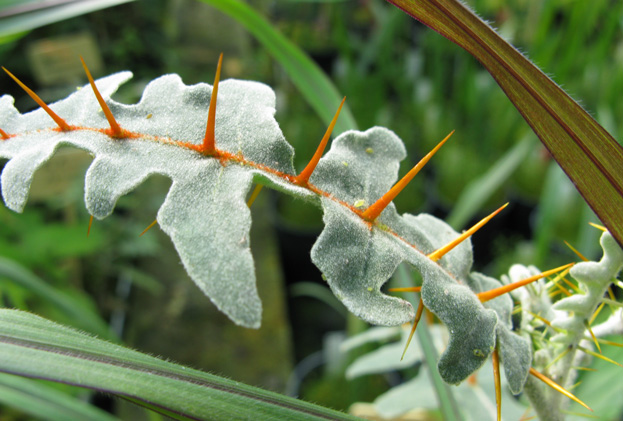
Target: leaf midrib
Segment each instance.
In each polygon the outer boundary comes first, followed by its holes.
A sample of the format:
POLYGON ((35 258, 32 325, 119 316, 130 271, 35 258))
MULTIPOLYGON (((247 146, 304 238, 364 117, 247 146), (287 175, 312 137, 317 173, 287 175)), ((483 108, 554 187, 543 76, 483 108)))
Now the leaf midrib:
MULTIPOLYGON (((97 363, 135 371, 207 388, 278 406, 296 412, 301 412, 318 417, 329 419, 326 415, 316 412, 310 409, 304 409, 270 397, 267 392, 261 390, 245 392, 239 388, 244 385, 237 383, 238 388, 230 387, 216 380, 212 382, 201 377, 167 371, 156 367, 148 363, 134 360, 131 364, 118 358, 98 353, 57 345, 52 345, 30 340, 17 338, 4 335, 0 335, 0 343, 48 352, 97 363), (263 391, 266 395, 260 396, 263 391)), ((104 390, 111 393, 130 396, 152 404, 157 405, 138 396, 111 390, 104 390)), ((48 380, 57 381, 53 378, 45 378, 48 380)), ((201 373, 205 376, 211 376, 207 373, 201 373)), ((79 386, 90 387, 80 384, 75 384, 79 386)), ((25 375, 18 372, 17 375, 25 375)))

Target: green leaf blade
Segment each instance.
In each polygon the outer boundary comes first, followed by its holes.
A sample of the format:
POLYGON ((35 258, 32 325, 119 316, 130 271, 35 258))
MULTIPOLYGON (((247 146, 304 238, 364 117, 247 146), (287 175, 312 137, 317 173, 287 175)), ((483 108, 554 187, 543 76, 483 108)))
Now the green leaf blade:
POLYGON ((0 378, 0 403, 15 408, 38 419, 54 421, 65 421, 69 419, 86 419, 96 421, 118 421, 118 418, 98 408, 91 405, 79 398, 68 395, 42 383, 12 375, 1 373, 0 378))
MULTIPOLYGON (((284 68, 293 82, 323 121, 328 125, 334 116, 335 110, 342 98, 335 86, 322 70, 296 45, 280 33, 248 5, 237 0, 202 0, 235 19, 254 35, 257 39, 284 68)), ((349 107, 345 104, 335 127, 336 133, 357 129, 357 124, 349 107)))
POLYGON ((259 420, 282 419, 355 419, 347 415, 311 404, 161 360, 135 351, 94 338, 30 314, 14 310, 0 310, 0 371, 31 377, 43 378, 100 390, 158 405, 166 410, 194 419, 235 419, 252 417, 259 420))
POLYGON ((490 27, 463 4, 456 0, 387 0, 410 15, 468 51, 484 65, 576 186, 591 207, 617 239, 623 245, 623 215, 620 211, 623 207, 623 147, 585 111, 557 85, 518 51, 505 41, 490 27))

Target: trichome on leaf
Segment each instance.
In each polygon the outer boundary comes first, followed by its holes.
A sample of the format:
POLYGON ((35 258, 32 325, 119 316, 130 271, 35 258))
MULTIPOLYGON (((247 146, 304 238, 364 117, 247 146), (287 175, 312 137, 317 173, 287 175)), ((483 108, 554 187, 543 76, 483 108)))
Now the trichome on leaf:
MULTIPOLYGON (((399 214, 391 201, 402 187, 391 189, 397 178, 399 162, 407 156, 402 141, 390 130, 377 126, 364 132, 350 131, 337 136, 324 158, 321 148, 311 169, 296 175, 293 166, 293 149, 286 141, 274 117, 275 94, 268 86, 255 82, 228 80, 218 83, 218 70, 214 88, 208 84, 184 85, 178 75, 164 75, 148 84, 138 104, 121 104, 109 98, 132 74, 124 71, 90 83, 93 89, 81 89, 62 100, 31 113, 19 114, 10 96, 0 97, 0 125, 3 139, 0 143, 0 157, 9 159, 1 177, 3 197, 7 206, 18 213, 24 208, 34 172, 62 146, 71 145, 88 151, 95 157, 86 174, 85 203, 90 214, 100 219, 110 215, 118 198, 134 189, 152 174, 163 174, 172 180, 171 188, 156 218, 159 225, 171 238, 190 277, 220 310, 241 326, 258 328, 261 320, 261 304, 257 293, 249 236, 251 216, 245 200, 253 183, 261 184, 323 207, 325 227, 312 250, 312 259, 323 273, 335 295, 357 316, 376 325, 397 325, 414 319, 413 307, 408 302, 380 291, 401 262, 407 262, 422 274, 421 302, 447 325, 451 339, 439 362, 440 374, 449 383, 460 383, 482 365, 498 344, 512 391, 519 392, 527 375, 531 357, 529 343, 510 330, 511 299, 500 297, 483 304, 477 294, 500 285, 498 281, 470 272, 472 262, 471 231, 462 237, 444 222, 430 215, 399 214)), ((327 144, 330 130, 321 143, 327 144)), ((420 164, 407 177, 413 177, 420 164)))

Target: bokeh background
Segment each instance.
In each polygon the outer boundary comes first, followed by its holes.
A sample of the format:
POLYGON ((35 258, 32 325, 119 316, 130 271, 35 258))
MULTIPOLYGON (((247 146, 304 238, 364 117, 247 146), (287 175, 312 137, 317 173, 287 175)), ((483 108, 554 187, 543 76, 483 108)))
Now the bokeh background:
MULTIPOLYGON (((155 176, 120 201, 112 217, 95 222, 88 239, 86 233, 89 217, 82 202, 84 173, 91 159, 85 152, 64 148, 37 175, 25 213, 16 214, 0 205, 0 306, 21 308, 87 330, 86 314, 98 314, 101 320, 90 325, 95 332, 138 349, 231 378, 343 410, 355 402, 369 401, 410 374, 395 373, 345 381, 344 368, 355 356, 338 352, 340 340, 367 327, 351 317, 331 294, 308 257, 310 249, 322 227, 321 210, 265 190, 253 206, 251 245, 256 261, 259 289, 265 306, 262 329, 255 331, 239 328, 220 314, 187 276, 169 239, 155 228, 140 238, 139 233, 152 222, 171 182, 155 176), (15 276, 12 264, 25 271, 15 276)), ((380 124, 396 132, 405 142, 409 156, 401 166, 402 175, 453 129, 457 133, 395 201, 400 212, 435 214, 460 231, 507 201, 511 205, 473 238, 476 270, 498 277, 513 263, 534 264, 544 270, 575 259, 565 240, 589 258, 599 258, 598 231, 587 224, 598 221, 489 74, 469 54, 382 0, 254 0, 245 2, 273 28, 287 37, 323 70, 346 100, 360 130, 380 124)), ((114 96, 123 103, 137 102, 147 82, 165 73, 179 73, 185 83, 212 82, 219 53, 225 53, 222 77, 255 80, 271 85, 277 95, 277 119, 287 140, 296 148, 295 167, 302 170, 326 129, 326 123, 311 107, 312 98, 301 93, 279 60, 240 23, 238 17, 196 0, 144 0, 125 2, 71 17, 71 13, 55 15, 41 1, 0 1, 0 62, 49 103, 62 98, 86 83, 78 56, 84 56, 95 77, 130 69, 135 77, 114 96), (41 15, 46 25, 36 24, 41 15)), ((580 1, 470 0, 468 4, 571 94, 618 140, 623 128, 623 2, 608 0, 580 1)), ((58 385, 68 393, 81 394, 125 418, 148 415, 122 401, 58 385)), ((12 95, 22 113, 34 109, 36 105, 5 75, 0 75, 0 93, 12 95)), ((28 415, 6 402, 0 410, 0 419, 28 419, 28 415)))

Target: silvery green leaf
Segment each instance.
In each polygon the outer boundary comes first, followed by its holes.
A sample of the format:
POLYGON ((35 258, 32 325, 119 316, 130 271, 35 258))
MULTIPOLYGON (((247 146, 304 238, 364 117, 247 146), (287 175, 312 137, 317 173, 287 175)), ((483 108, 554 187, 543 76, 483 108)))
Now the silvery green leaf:
POLYGON ((382 128, 374 128, 364 132, 348 132, 335 139, 330 150, 321 160, 310 181, 327 194, 321 198, 324 215, 325 228, 312 249, 312 259, 326 277, 332 290, 351 312, 372 324, 393 325, 413 320, 414 314, 411 305, 403 300, 383 294, 381 288, 403 260, 410 263, 421 273, 424 280, 422 291, 423 303, 446 324, 450 332, 450 342, 439 363, 440 374, 448 383, 459 383, 483 364, 495 344, 495 328, 497 317, 493 311, 485 309, 469 287, 467 278, 472 261, 471 243, 466 240, 436 263, 425 256, 460 235, 445 223, 429 215, 398 215, 392 203, 382 212, 375 224, 368 223, 357 214, 358 207, 364 209, 373 203, 392 187, 396 180, 399 162, 405 155, 403 143, 391 132, 382 128))
POLYGON ((34 172, 61 146, 70 145, 89 151, 95 157, 86 175, 85 200, 89 212, 100 219, 111 213, 119 197, 134 189, 153 174, 162 174, 172 179, 171 189, 156 218, 164 231, 171 237, 190 276, 206 295, 236 323, 250 327, 259 327, 261 316, 261 304, 256 290, 254 268, 249 246, 250 215, 245 199, 253 178, 258 177, 283 190, 289 190, 301 197, 313 197, 308 191, 289 184, 275 174, 293 174, 292 160, 293 150, 285 140, 274 118, 274 93, 269 87, 255 82, 228 80, 220 84, 216 120, 216 138, 219 149, 242 156, 256 163, 255 167, 240 165, 222 165, 219 161, 178 145, 176 141, 198 144, 202 142, 212 88, 205 83, 187 87, 176 74, 163 76, 149 83, 139 104, 127 105, 110 100, 110 95, 132 76, 128 71, 97 80, 97 85, 121 127, 133 133, 129 138, 116 139, 92 128, 105 129, 109 126, 89 86, 50 106, 70 124, 84 128, 65 132, 56 129, 50 117, 41 109, 21 116, 13 106, 13 98, 6 96, 0 97, 0 128, 15 136, 0 143, 0 157, 9 159, 2 174, 2 190, 5 202, 12 210, 21 211, 25 204, 34 172), (261 165, 272 168, 272 172, 256 170, 261 165))
POLYGON ((312 259, 325 275, 333 292, 354 314, 374 324, 396 325, 413 320, 414 310, 407 301, 381 293, 381 288, 402 261, 408 262, 423 275, 422 296, 425 305, 445 323, 450 333, 449 343, 438 364, 442 376, 448 383, 459 383, 483 364, 495 344, 496 312, 483 306, 470 288, 471 242, 465 241, 437 262, 426 256, 459 235, 445 223, 429 215, 399 215, 391 203, 373 224, 363 219, 360 212, 381 197, 395 183, 400 162, 405 156, 404 144, 389 130, 377 127, 364 132, 347 132, 338 137, 311 177, 309 189, 294 184, 293 153, 274 119, 274 93, 267 86, 254 82, 232 80, 221 82, 216 113, 216 144, 227 156, 212 158, 190 148, 202 142, 212 88, 205 83, 186 87, 177 75, 166 75, 149 83, 139 104, 125 105, 109 98, 131 76, 128 71, 97 80, 100 90, 122 128, 131 133, 123 138, 111 138, 104 130, 109 126, 90 88, 81 90, 50 106, 75 129, 63 133, 41 109, 21 116, 7 96, 0 98, 0 126, 12 137, 0 143, 0 156, 9 159, 1 178, 6 205, 17 211, 23 210, 34 172, 61 146, 71 145, 91 152, 95 157, 86 175, 85 202, 90 213, 100 219, 111 213, 119 197, 134 189, 153 174, 163 174, 172 180, 170 191, 156 217, 162 229, 170 236, 189 275, 221 310, 241 326, 259 327, 261 311, 249 245, 250 212, 244 201, 252 182, 260 182, 285 193, 322 205, 326 226, 312 250, 312 259))
POLYGON ((498 325, 497 334, 500 358, 503 365, 505 375, 511 392, 516 395, 522 392, 523 387, 526 382, 532 362, 531 344, 529 340, 513 332, 507 327, 502 325, 498 325))
MULTIPOLYGON (((312 259, 325 276, 335 295, 357 316, 373 324, 386 325, 397 325, 408 321, 414 317, 413 309, 408 302, 382 293, 380 289, 404 258, 404 252, 397 247, 394 240, 385 232, 369 225, 348 206, 364 209, 388 190, 396 179, 400 160, 406 156, 404 146, 394 133, 382 128, 374 128, 362 133, 350 131, 341 135, 333 141, 330 151, 322 158, 309 182, 331 195, 321 198, 324 215, 325 228, 312 249, 312 259)), ((396 212, 391 204, 384 214, 396 212)))
MULTIPOLYGON (((485 302, 484 306, 493 310, 497 313, 499 322, 496 328, 497 342, 501 361, 503 365, 506 378, 510 389, 513 394, 519 394, 522 390, 527 378, 532 361, 531 343, 526 339, 513 332, 512 328, 511 315, 513 307, 513 302, 509 294, 505 294, 485 302)), ((470 275, 473 290, 476 292, 481 292, 497 288, 501 286, 500 282, 493 278, 475 272, 470 275)))
POLYGON ((570 275, 577 280, 583 292, 563 298, 554 304, 553 308, 560 311, 555 319, 551 321, 552 326, 566 330, 552 337, 552 341, 566 345, 573 342, 577 333, 585 330, 584 324, 592 315, 609 285, 623 268, 623 252, 610 233, 606 231, 602 235, 600 241, 604 254, 599 262, 581 262, 570 268, 570 275), (567 313, 562 313, 563 309, 567 313))

